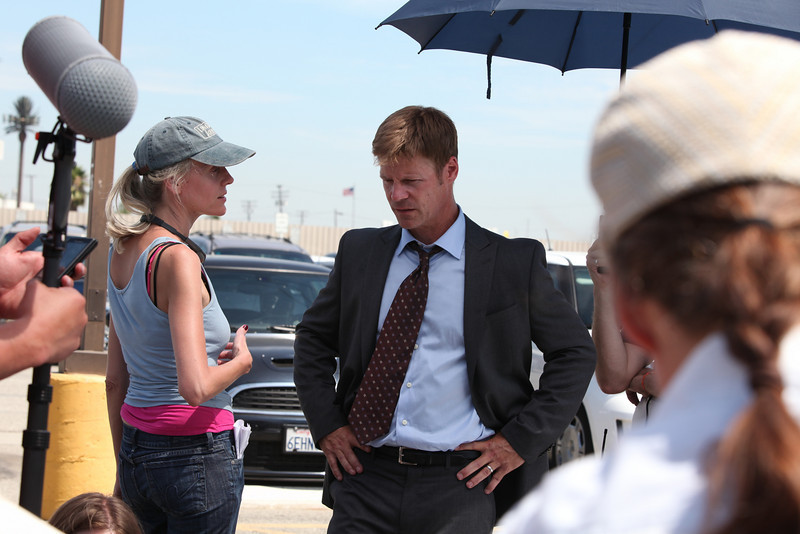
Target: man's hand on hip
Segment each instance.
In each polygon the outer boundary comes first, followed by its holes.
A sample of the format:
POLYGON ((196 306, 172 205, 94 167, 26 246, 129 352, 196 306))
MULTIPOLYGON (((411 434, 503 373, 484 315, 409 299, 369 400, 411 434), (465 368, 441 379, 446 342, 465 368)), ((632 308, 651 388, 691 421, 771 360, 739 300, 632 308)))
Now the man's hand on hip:
POLYGON ((341 481, 343 477, 340 468, 340 466, 351 475, 355 475, 359 473, 363 472, 363 468, 355 454, 353 449, 356 447, 366 452, 371 452, 370 446, 361 445, 358 441, 349 425, 338 428, 320 440, 320 448, 324 453, 333 475, 336 479, 341 481))
POLYGON ((485 490, 486 495, 492 493, 504 476, 523 464, 524 460, 511 446, 504 436, 498 433, 487 440, 462 444, 455 449, 456 451, 471 450, 478 450, 482 454, 456 474, 459 480, 464 480, 471 476, 466 485, 471 489, 487 478, 491 478, 485 490))

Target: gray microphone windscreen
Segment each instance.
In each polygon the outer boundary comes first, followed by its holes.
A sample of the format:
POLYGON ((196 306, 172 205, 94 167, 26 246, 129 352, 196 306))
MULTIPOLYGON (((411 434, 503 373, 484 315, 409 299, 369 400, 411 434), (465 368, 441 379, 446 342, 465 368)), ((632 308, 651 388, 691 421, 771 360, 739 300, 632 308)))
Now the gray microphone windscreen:
POLYGON ((31 28, 25 38, 22 49, 23 62, 28 72, 57 109, 62 120, 75 132, 90 138, 99 139, 114 135, 128 124, 136 107, 137 91, 132 74, 76 21, 67 17, 57 16, 43 19, 31 28))

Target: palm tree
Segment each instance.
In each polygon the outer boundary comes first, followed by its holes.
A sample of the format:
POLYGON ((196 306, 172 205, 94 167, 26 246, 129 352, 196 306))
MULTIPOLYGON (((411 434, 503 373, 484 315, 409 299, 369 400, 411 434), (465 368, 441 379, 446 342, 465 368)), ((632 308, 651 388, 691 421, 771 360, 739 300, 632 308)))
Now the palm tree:
POLYGON ((33 113, 33 104, 29 97, 21 96, 14 102, 14 106, 16 115, 4 115, 4 122, 10 123, 6 128, 6 133, 18 132, 20 143, 20 150, 17 193, 17 207, 19 208, 21 204, 22 192, 23 168, 24 154, 24 145, 28 131, 31 131, 35 125, 39 124, 39 116, 33 113))
POLYGON ((75 165, 72 170, 72 184, 71 193, 70 210, 76 210, 85 204, 87 194, 86 187, 87 183, 85 170, 80 165, 75 165))

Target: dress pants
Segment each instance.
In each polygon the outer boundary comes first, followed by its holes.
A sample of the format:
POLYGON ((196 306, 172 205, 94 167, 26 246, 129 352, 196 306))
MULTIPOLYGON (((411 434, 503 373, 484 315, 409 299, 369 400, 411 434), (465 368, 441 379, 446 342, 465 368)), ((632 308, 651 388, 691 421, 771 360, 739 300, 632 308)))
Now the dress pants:
POLYGON ((362 473, 352 476, 343 471, 343 481, 333 480, 330 489, 334 501, 333 514, 328 529, 328 534, 472 534, 491 533, 495 522, 495 507, 494 496, 485 494, 486 481, 471 489, 466 488, 466 480, 460 482, 455 475, 466 465, 444 466, 412 466, 399 464, 397 460, 354 449, 364 469, 362 473))

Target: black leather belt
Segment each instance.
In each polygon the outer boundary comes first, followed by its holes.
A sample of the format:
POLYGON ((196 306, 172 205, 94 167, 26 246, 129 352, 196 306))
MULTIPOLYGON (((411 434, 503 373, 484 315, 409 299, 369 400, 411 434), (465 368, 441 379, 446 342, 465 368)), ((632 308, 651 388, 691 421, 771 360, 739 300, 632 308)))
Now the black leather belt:
POLYGON ((419 466, 450 466, 459 467, 464 466, 481 455, 478 451, 440 451, 434 452, 400 447, 382 446, 384 447, 373 448, 373 453, 378 457, 392 460, 402 465, 419 466))

